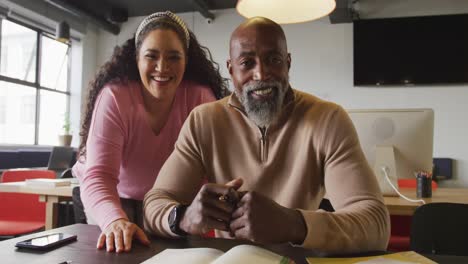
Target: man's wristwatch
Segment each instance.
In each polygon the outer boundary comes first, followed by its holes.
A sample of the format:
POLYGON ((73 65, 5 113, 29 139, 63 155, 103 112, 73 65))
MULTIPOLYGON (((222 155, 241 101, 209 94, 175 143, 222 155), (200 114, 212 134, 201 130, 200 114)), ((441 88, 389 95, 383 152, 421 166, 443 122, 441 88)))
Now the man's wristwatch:
POLYGON ((168 219, 169 226, 171 231, 176 234, 184 237, 188 235, 189 234, 181 229, 180 228, 180 223, 185 212, 188 206, 189 205, 184 205, 180 204, 176 206, 175 206, 170 213, 168 219))

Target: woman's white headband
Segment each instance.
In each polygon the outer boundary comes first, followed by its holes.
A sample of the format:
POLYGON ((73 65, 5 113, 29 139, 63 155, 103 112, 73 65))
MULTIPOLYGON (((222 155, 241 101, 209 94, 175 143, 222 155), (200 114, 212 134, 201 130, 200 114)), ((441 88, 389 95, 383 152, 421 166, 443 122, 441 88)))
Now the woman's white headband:
POLYGON ((181 28, 185 35, 186 45, 186 46, 188 50, 190 39, 190 37, 189 32, 185 23, 182 19, 173 13, 169 11, 164 11, 166 12, 160 12, 154 13, 146 17, 140 24, 137 29, 135 36, 135 45, 137 45, 140 36, 139 36, 141 32, 147 25, 156 20, 163 18, 168 18, 170 19, 181 28))

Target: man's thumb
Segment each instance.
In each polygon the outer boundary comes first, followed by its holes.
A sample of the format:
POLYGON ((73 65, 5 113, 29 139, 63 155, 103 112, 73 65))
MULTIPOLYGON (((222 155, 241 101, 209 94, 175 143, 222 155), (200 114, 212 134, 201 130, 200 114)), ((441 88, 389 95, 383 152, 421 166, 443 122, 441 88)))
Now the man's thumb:
POLYGON ((242 186, 243 182, 242 178, 237 178, 233 180, 226 183, 225 186, 230 187, 231 187, 236 190, 240 188, 242 186))

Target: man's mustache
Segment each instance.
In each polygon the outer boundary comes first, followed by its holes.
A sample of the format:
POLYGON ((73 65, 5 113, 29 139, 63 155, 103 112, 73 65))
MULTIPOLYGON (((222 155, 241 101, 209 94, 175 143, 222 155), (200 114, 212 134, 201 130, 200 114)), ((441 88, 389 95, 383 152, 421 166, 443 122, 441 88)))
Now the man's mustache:
POLYGON ((276 90, 280 89, 281 85, 282 84, 278 81, 255 81, 253 82, 249 82, 244 88, 244 93, 249 93, 256 90, 263 89, 271 88, 276 90))

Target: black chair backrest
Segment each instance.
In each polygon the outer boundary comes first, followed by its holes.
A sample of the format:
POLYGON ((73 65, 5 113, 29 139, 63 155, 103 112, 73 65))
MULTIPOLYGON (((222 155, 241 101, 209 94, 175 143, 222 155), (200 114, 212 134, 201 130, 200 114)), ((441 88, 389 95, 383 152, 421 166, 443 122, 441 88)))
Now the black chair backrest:
POLYGON ((61 171, 65 170, 69 168, 73 158, 74 154, 74 149, 70 147, 61 147, 57 146, 52 149, 49 159, 48 166, 47 166, 49 170, 61 171))
POLYGON ((451 255, 468 256, 468 204, 442 203, 431 203, 423 205, 416 209, 412 219, 410 243, 411 250, 421 253, 444 255, 451 255))
POLYGON ((86 215, 85 215, 83 203, 82 203, 80 195, 80 188, 79 186, 75 186, 72 191, 73 209, 74 213, 75 223, 81 223, 86 224, 87 222, 86 215))

